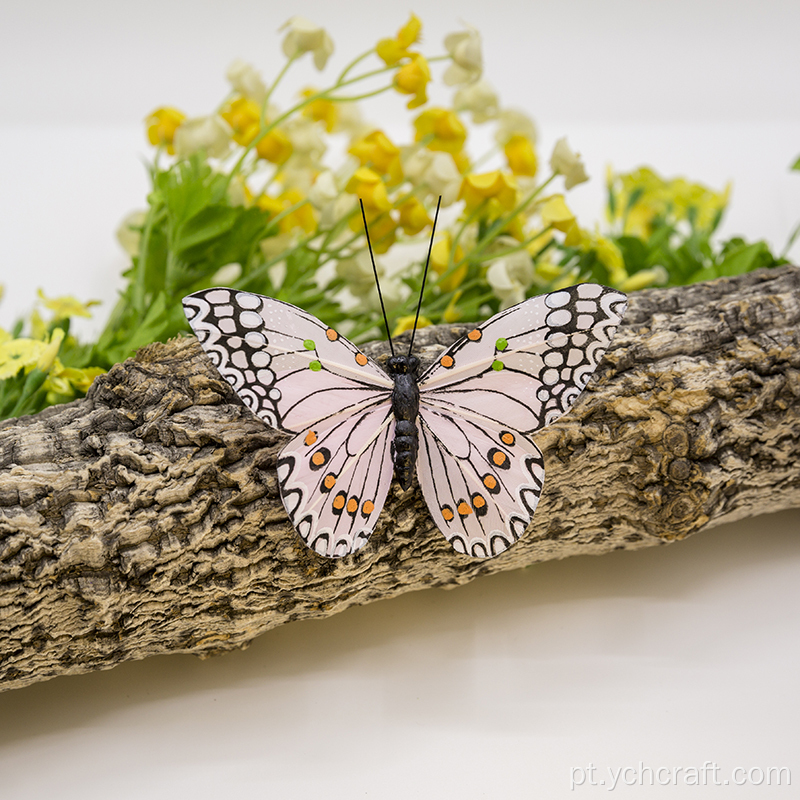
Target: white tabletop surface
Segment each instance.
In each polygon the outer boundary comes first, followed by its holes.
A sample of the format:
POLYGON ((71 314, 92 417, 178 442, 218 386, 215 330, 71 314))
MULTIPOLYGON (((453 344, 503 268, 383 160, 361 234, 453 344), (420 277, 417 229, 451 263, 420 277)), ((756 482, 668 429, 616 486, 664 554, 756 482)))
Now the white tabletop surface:
MULTIPOLYGON (((0 800, 128 798, 551 798, 616 795, 637 797, 795 797, 799 783, 800 509, 720 527, 669 547, 566 560, 485 578, 452 591, 429 590, 268 632, 247 650, 204 661, 187 656, 158 657, 105 672, 62 678, 0 695, 0 800), (786 768, 777 787, 774 768, 786 768)), ((143 204, 146 187, 140 121, 154 106, 172 103, 194 114, 205 113, 224 94, 224 67, 238 55, 256 62, 268 78, 282 63, 275 29, 295 12, 325 24, 343 54, 395 32, 408 11, 384 0, 357 0, 345 6, 320 2, 142 0, 136 4, 25 2, 7 2, 0 31, 0 281, 5 287, 0 326, 32 307, 37 288, 105 301, 96 319, 78 330, 96 331, 114 298, 126 262, 112 235, 122 216, 143 204)), ((593 180, 570 195, 584 225, 601 218, 605 164, 625 171, 647 162, 668 176, 683 174, 718 188, 733 179, 732 204, 722 234, 763 238, 779 250, 800 217, 800 176, 786 170, 800 152, 800 3, 738 0, 476 2, 444 0, 432 8, 418 7, 431 49, 463 18, 483 32, 487 74, 509 104, 526 108, 539 122, 543 156, 562 134, 584 154, 593 180)))

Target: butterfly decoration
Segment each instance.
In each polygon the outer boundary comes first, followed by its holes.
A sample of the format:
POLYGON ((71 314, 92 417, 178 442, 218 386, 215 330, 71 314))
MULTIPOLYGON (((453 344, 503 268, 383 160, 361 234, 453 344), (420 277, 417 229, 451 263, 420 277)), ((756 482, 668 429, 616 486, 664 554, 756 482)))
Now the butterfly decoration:
POLYGON ((216 368, 252 412, 271 426, 294 436, 278 455, 277 474, 283 503, 292 523, 306 545, 324 557, 344 557, 364 546, 377 523, 395 473, 403 490, 411 487, 414 468, 433 521, 457 552, 481 559, 498 555, 524 535, 540 497, 544 479, 543 455, 530 436, 570 410, 608 347, 626 308, 626 295, 596 284, 581 284, 529 299, 497 314, 454 343, 418 378, 419 359, 412 353, 414 332, 407 355, 391 354, 385 370, 334 329, 292 304, 252 293, 225 288, 211 288, 191 294, 182 301, 190 325, 216 368))

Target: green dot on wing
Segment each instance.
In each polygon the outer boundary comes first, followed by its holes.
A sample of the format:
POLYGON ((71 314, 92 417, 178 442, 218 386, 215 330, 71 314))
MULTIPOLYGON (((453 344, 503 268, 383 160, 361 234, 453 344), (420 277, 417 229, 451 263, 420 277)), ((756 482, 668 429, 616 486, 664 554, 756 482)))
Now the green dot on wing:
POLYGON ((314 350, 316 346, 314 341, 310 339, 306 339, 303 343, 303 347, 304 346, 306 350, 314 350))
POLYGON ((323 368, 321 364, 318 360, 314 360, 309 363, 309 369, 313 371, 319 371, 323 368))
POLYGON ((492 364, 492 368, 497 371, 504 369, 504 363, 498 360, 495 360, 492 364))
POLYGON ((502 338, 498 338, 495 345, 497 350, 503 351, 507 348, 508 344, 507 339, 500 337, 502 338))

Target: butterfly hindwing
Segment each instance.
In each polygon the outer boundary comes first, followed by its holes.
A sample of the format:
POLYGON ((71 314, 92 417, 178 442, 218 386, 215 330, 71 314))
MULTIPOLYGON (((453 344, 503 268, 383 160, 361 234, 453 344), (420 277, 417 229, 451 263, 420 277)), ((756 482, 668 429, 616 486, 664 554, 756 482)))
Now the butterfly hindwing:
POLYGON ((423 406, 420 411, 418 473, 421 488, 432 517, 443 534, 457 551, 475 557, 492 557, 504 551, 524 534, 540 497, 544 478, 543 455, 531 440, 519 432, 484 419, 478 420, 449 414, 438 409, 423 406))
POLYGON ((385 400, 365 409, 335 415, 299 434, 286 445, 279 456, 277 472, 282 499, 293 525, 308 546, 320 554, 329 557, 346 556, 363 546, 376 525, 390 486, 393 472, 390 450, 395 425, 390 403, 385 400))
POLYGON ((343 336, 303 310, 284 302, 251 293, 213 287, 184 298, 184 308, 188 319, 201 344, 222 376, 227 380, 249 408, 271 426, 287 432, 302 432, 312 423, 347 409, 357 410, 389 395, 393 384, 385 372, 343 336))
POLYGON ((420 380, 421 397, 427 402, 455 414, 475 414, 526 433, 531 433, 554 421, 568 411, 594 371, 607 348, 625 310, 626 298, 624 294, 596 284, 581 284, 542 296, 532 298, 501 312, 477 327, 445 351, 420 380))

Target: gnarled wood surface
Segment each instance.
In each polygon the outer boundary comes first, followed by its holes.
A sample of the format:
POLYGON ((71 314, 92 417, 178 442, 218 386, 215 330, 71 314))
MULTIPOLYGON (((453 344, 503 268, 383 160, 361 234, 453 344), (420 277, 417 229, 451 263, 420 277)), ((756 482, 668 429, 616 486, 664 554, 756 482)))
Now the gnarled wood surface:
MULTIPOLYGON (((207 655, 244 646, 258 634, 287 621, 330 615, 345 608, 424 587, 462 584, 480 575, 570 555, 662 544, 725 521, 800 505, 800 270, 789 267, 678 289, 644 291, 632 296, 627 316, 594 378, 569 414, 535 437, 545 456, 547 482, 528 536, 496 560, 478 561, 456 554, 433 526, 417 486, 405 493, 394 483, 380 524, 368 545, 352 557, 330 561, 308 550, 290 527, 279 499, 274 466, 285 437, 267 428, 246 410, 215 372, 193 337, 150 346, 96 381, 87 398, 28 418, 0 423, 0 688, 18 687, 57 675, 109 668, 121 662, 171 651, 207 655)), ((468 329, 458 326, 423 329, 416 338, 428 359, 468 329)))

